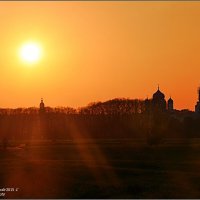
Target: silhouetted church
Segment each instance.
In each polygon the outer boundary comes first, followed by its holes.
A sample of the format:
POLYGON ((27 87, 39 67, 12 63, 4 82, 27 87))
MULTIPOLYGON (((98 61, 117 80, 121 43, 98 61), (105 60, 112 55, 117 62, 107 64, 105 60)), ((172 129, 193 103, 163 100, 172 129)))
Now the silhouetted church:
POLYGON ((43 100, 43 98, 41 98, 40 107, 40 111, 39 109, 40 113, 44 113, 45 111, 45 106, 43 100))
POLYGON ((163 112, 168 110, 169 111, 173 111, 174 107, 173 109, 173 99, 172 101, 171 96, 168 100, 166 104, 166 102, 164 93, 161 92, 159 88, 159 85, 157 91, 153 94, 152 99, 148 99, 148 97, 145 101, 145 109, 148 113, 149 111, 158 112, 163 112))
POLYGON ((158 85, 158 89, 153 95, 152 102, 152 106, 154 111, 164 111, 166 110, 166 106, 165 95, 159 90, 159 86, 158 85))
POLYGON ((198 100, 195 106, 195 113, 200 114, 200 86, 198 89, 198 100))
POLYGON ((170 98, 169 97, 167 105, 168 107, 169 112, 170 111, 174 110, 173 105, 173 100, 171 99, 171 95, 170 98))

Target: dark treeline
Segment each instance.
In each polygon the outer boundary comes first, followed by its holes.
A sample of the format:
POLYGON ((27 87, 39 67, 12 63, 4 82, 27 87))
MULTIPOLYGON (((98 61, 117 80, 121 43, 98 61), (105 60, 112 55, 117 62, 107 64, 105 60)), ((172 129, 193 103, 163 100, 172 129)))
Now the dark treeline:
POLYGON ((60 139, 96 138, 112 139, 127 138, 146 138, 150 143, 153 142, 159 141, 164 138, 187 138, 200 137, 200 117, 193 117, 193 113, 186 115, 177 111, 172 113, 170 112, 152 113, 146 112, 145 108, 145 104, 143 100, 118 99, 114 99, 104 102, 98 102, 92 103, 85 107, 78 108, 78 109, 62 107, 55 108, 45 107, 45 112, 42 112, 37 108, 0 109, 0 139, 6 138, 16 140, 47 139, 55 140, 60 139))

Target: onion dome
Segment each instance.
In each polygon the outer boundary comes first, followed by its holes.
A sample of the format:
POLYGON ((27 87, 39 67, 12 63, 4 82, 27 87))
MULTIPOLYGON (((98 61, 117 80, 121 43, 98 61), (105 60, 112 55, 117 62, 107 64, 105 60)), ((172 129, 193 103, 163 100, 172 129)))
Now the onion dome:
POLYGON ((164 99, 165 97, 165 95, 159 90, 159 86, 158 89, 153 95, 153 99, 164 99))

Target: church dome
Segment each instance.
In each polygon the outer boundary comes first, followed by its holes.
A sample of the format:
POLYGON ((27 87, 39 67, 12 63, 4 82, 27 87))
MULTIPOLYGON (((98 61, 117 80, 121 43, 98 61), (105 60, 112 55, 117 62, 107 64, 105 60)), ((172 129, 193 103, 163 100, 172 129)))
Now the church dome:
POLYGON ((165 97, 165 96, 159 89, 158 87, 158 89, 153 95, 153 99, 164 99, 165 97))

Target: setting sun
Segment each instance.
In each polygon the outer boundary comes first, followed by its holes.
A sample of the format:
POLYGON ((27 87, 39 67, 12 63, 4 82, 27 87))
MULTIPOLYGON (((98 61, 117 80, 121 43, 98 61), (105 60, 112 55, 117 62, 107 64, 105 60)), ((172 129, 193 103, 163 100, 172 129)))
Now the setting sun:
POLYGON ((39 45, 35 43, 27 43, 23 45, 20 50, 20 58, 24 61, 30 63, 34 63, 38 61, 40 59, 41 55, 41 49, 39 45))
POLYGON ((194 110, 198 96, 196 89, 200 84, 200 61, 199 57, 200 53, 200 28, 196 25, 200 23, 200 2, 152 2, 134 1, 88 2, 54 1, 50 2, 24 1, 17 2, 3 1, 0 5, 1 18, 0 22, 1 32, 0 42, 1 46, 0 53, 1 92, 5 94, 1 96, 0 107, 13 107, 38 105, 37 100, 43 97, 48 100, 50 106, 65 106, 80 107, 86 105, 90 102, 101 101, 121 97, 145 99, 148 95, 149 99, 155 91, 158 83, 167 100, 170 96, 174 99, 176 109, 187 109, 194 110), (16 93, 21 97, 15 99, 16 93))
POLYGON ((44 1, 9 1, 0 1, 0 90, 1 94, 0 103, 0 199, 137 199, 200 199, 200 42, 200 0, 142 1, 135 0, 65 1, 48 0, 44 1))

